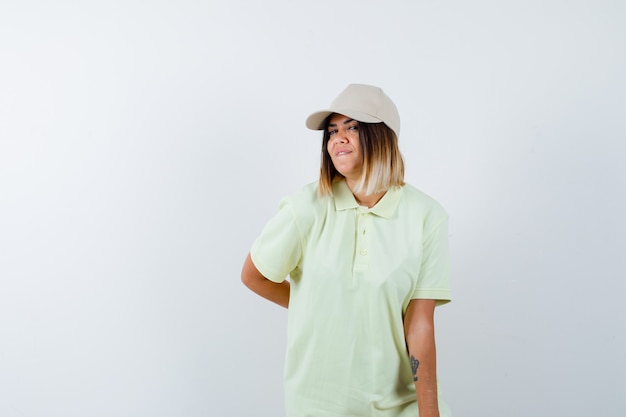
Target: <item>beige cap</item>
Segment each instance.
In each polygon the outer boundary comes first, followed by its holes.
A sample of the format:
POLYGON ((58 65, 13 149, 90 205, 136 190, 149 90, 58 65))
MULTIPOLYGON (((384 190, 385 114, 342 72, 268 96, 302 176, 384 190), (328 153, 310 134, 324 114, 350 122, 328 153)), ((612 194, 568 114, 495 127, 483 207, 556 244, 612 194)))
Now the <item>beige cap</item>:
POLYGON ((324 130, 324 120, 331 114, 336 113, 350 117, 358 121, 368 123, 384 123, 395 132, 399 138, 400 124, 400 120, 397 108, 390 98, 385 94, 381 88, 369 85, 359 84, 350 84, 331 104, 328 109, 315 112, 306 119, 306 125, 309 129, 316 130, 324 130))

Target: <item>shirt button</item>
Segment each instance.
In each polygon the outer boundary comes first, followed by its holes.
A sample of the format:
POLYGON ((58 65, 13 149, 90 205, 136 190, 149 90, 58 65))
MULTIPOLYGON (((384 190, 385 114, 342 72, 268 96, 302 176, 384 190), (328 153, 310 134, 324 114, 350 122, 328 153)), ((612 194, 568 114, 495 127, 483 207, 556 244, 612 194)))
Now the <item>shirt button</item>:
POLYGON ((367 255, 367 250, 362 250, 361 249, 360 254, 363 256, 367 255))

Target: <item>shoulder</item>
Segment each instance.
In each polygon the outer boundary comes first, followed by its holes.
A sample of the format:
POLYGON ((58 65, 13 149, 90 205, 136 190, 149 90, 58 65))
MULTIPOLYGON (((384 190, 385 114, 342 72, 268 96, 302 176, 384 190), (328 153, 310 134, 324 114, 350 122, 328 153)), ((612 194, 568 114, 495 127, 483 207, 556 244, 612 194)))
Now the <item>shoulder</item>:
POLYGON ((442 205, 436 199, 410 184, 405 184, 403 187, 403 193, 402 204, 411 212, 418 212, 425 220, 429 220, 437 223, 448 219, 448 214, 442 205))
POLYGON ((323 224, 326 217, 331 206, 332 197, 320 197, 318 193, 318 185, 317 181, 305 185, 282 199, 279 206, 279 211, 283 213, 283 216, 287 216, 296 228, 303 242, 309 240, 307 238, 316 224, 323 224))

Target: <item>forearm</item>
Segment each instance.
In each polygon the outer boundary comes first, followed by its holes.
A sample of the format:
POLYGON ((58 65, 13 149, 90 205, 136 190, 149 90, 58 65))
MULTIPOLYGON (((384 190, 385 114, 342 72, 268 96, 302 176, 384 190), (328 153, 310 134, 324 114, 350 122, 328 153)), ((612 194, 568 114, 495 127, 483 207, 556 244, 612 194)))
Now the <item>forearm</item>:
POLYGON ((243 266, 241 276, 242 282, 251 290, 262 297, 283 307, 288 308, 290 292, 290 283, 286 280, 280 283, 273 282, 264 277, 258 270, 252 261, 250 255, 248 255, 243 266))
POLYGON ((407 341, 408 352, 411 364, 415 386, 420 417, 439 417, 437 386, 436 357, 436 351, 434 339, 434 335, 426 329, 415 334, 407 341))
POLYGON ((404 321, 406 343, 414 380, 420 417, 439 417, 437 385, 436 354, 434 323, 435 300, 414 300, 408 306, 404 321))

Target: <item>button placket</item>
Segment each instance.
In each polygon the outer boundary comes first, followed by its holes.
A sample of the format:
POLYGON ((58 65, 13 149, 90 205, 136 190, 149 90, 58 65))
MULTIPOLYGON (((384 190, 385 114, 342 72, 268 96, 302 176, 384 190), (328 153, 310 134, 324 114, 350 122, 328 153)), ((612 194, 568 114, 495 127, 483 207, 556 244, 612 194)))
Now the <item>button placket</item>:
POLYGON ((370 213, 365 209, 359 209, 357 225, 357 232, 355 269, 362 270, 368 269, 369 265, 369 260, 368 251, 369 247, 368 240, 368 225, 370 213))

